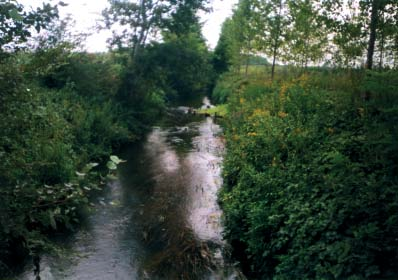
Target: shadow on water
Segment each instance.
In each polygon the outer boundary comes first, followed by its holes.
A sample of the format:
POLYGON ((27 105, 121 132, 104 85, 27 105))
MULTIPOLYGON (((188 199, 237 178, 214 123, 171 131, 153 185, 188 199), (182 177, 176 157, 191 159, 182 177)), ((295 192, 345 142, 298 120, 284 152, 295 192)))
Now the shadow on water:
MULTIPOLYGON (((222 239, 221 211, 217 204, 217 192, 221 184, 220 171, 224 149, 220 126, 211 119, 186 114, 188 107, 177 107, 168 114, 148 135, 145 141, 128 147, 119 155, 128 162, 120 167, 119 180, 109 184, 104 196, 99 202, 95 213, 89 217, 87 225, 72 238, 62 242, 69 253, 62 258, 43 256, 41 279, 243 279, 239 272, 230 262, 228 256, 228 247, 222 239)), ((28 271, 17 279, 33 279, 32 270, 28 271)), ((210 106, 208 99, 204 99, 204 106, 210 106)))

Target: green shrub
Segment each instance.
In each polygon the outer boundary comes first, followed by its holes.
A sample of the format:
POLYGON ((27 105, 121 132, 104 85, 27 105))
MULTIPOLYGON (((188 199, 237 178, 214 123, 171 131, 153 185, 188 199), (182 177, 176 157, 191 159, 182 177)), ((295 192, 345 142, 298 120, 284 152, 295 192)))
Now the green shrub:
POLYGON ((110 154, 115 143, 125 142, 129 140, 130 134, 127 129, 127 125, 120 120, 118 114, 120 111, 114 103, 108 102, 95 103, 88 100, 77 97, 75 97, 75 102, 70 105, 68 116, 67 116, 70 120, 72 135, 74 135, 73 143, 80 155, 87 160, 98 159, 102 158, 110 154))
MULTIPOLYGON (((241 259, 248 273, 257 279, 358 279, 390 276, 396 273, 396 263, 398 259, 398 243, 396 237, 398 233, 398 144, 397 99, 366 101, 358 97, 354 99, 351 91, 326 91, 313 87, 314 81, 307 76, 303 76, 298 79, 275 86, 261 85, 255 81, 230 95, 226 122, 227 154, 224 166, 224 185, 219 198, 225 213, 226 236, 237 250, 245 249, 245 254, 241 259)), ((391 94, 397 91, 398 84, 390 82, 391 94)), ((367 87, 371 86, 368 81, 363 83, 367 87)))
POLYGON ((214 89, 213 88, 212 96, 212 100, 217 104, 226 102, 230 94, 234 92, 243 84, 245 80, 242 78, 238 76, 234 75, 230 73, 226 73, 219 78, 214 89))
POLYGON ((121 119, 119 106, 114 100, 81 95, 76 89, 68 86, 58 89, 44 87, 35 81, 29 80, 29 75, 21 71, 26 71, 25 64, 21 64, 18 56, 10 56, 9 60, 0 61, 0 196, 2 201, 0 205, 0 278, 6 275, 8 265, 18 257, 34 254, 41 250, 52 250, 54 245, 47 239, 48 235, 57 230, 70 229, 79 222, 79 212, 89 207, 89 197, 92 190, 100 188, 101 174, 94 168, 99 164, 91 162, 101 162, 111 154, 113 147, 135 138, 127 129, 127 124, 121 119))

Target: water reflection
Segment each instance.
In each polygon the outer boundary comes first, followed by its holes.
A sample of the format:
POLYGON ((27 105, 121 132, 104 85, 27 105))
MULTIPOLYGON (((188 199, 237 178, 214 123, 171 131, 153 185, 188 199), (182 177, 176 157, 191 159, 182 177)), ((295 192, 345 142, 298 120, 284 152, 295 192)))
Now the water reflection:
MULTIPOLYGON (((239 272, 229 263, 227 246, 222 239, 222 227, 220 221, 221 211, 217 204, 217 192, 222 183, 220 173, 224 144, 221 136, 221 127, 210 118, 187 116, 183 108, 179 108, 180 113, 171 113, 159 126, 154 128, 143 143, 130 147, 120 156, 128 161, 120 170, 120 180, 110 184, 94 215, 90 217, 88 226, 65 244, 70 252, 67 257, 59 258, 45 256, 42 266, 42 279, 240 279, 239 272)), ((26 273, 21 279, 34 279, 31 273, 26 273)), ((205 107, 212 106, 206 98, 203 102, 205 107)))

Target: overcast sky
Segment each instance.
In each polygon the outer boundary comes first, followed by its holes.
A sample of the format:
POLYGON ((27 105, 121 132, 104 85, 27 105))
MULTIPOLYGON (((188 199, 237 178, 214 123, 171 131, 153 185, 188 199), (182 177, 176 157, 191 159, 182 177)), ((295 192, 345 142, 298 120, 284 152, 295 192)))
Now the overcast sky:
MULTIPOLYGON (((97 52, 106 51, 106 39, 111 36, 109 32, 105 31, 97 32, 94 28, 97 20, 101 18, 101 11, 108 6, 108 0, 62 0, 69 5, 66 7, 61 7, 60 11, 61 17, 64 17, 70 13, 76 22, 76 29, 83 32, 92 31, 94 34, 87 39, 86 46, 88 51, 97 52)), ((203 34, 207 40, 210 47, 214 48, 217 43, 222 23, 226 17, 230 16, 232 11, 233 5, 239 0, 213 0, 212 7, 214 12, 201 15, 201 19, 204 23, 203 30, 203 34)), ((27 7, 41 5, 42 2, 51 2, 48 0, 19 0, 19 2, 27 7)))

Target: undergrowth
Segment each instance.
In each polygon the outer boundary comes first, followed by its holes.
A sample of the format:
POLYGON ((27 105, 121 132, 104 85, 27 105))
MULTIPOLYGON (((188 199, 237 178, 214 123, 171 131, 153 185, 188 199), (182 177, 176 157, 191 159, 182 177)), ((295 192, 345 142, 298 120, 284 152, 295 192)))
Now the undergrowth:
MULTIPOLYGON (((367 72, 327 74, 317 72, 272 83, 259 79, 248 79, 245 83, 229 84, 222 90, 216 88, 219 96, 227 95, 229 108, 225 122, 226 126, 227 152, 224 167, 224 184, 219 198, 224 212, 226 229, 225 235, 235 249, 235 254, 241 262, 246 273, 256 279, 359 279, 397 276, 396 265, 398 258, 398 176, 398 103, 397 99, 398 81, 396 72, 390 71, 385 73, 367 72)), ((224 83, 240 79, 229 77, 224 83)))

